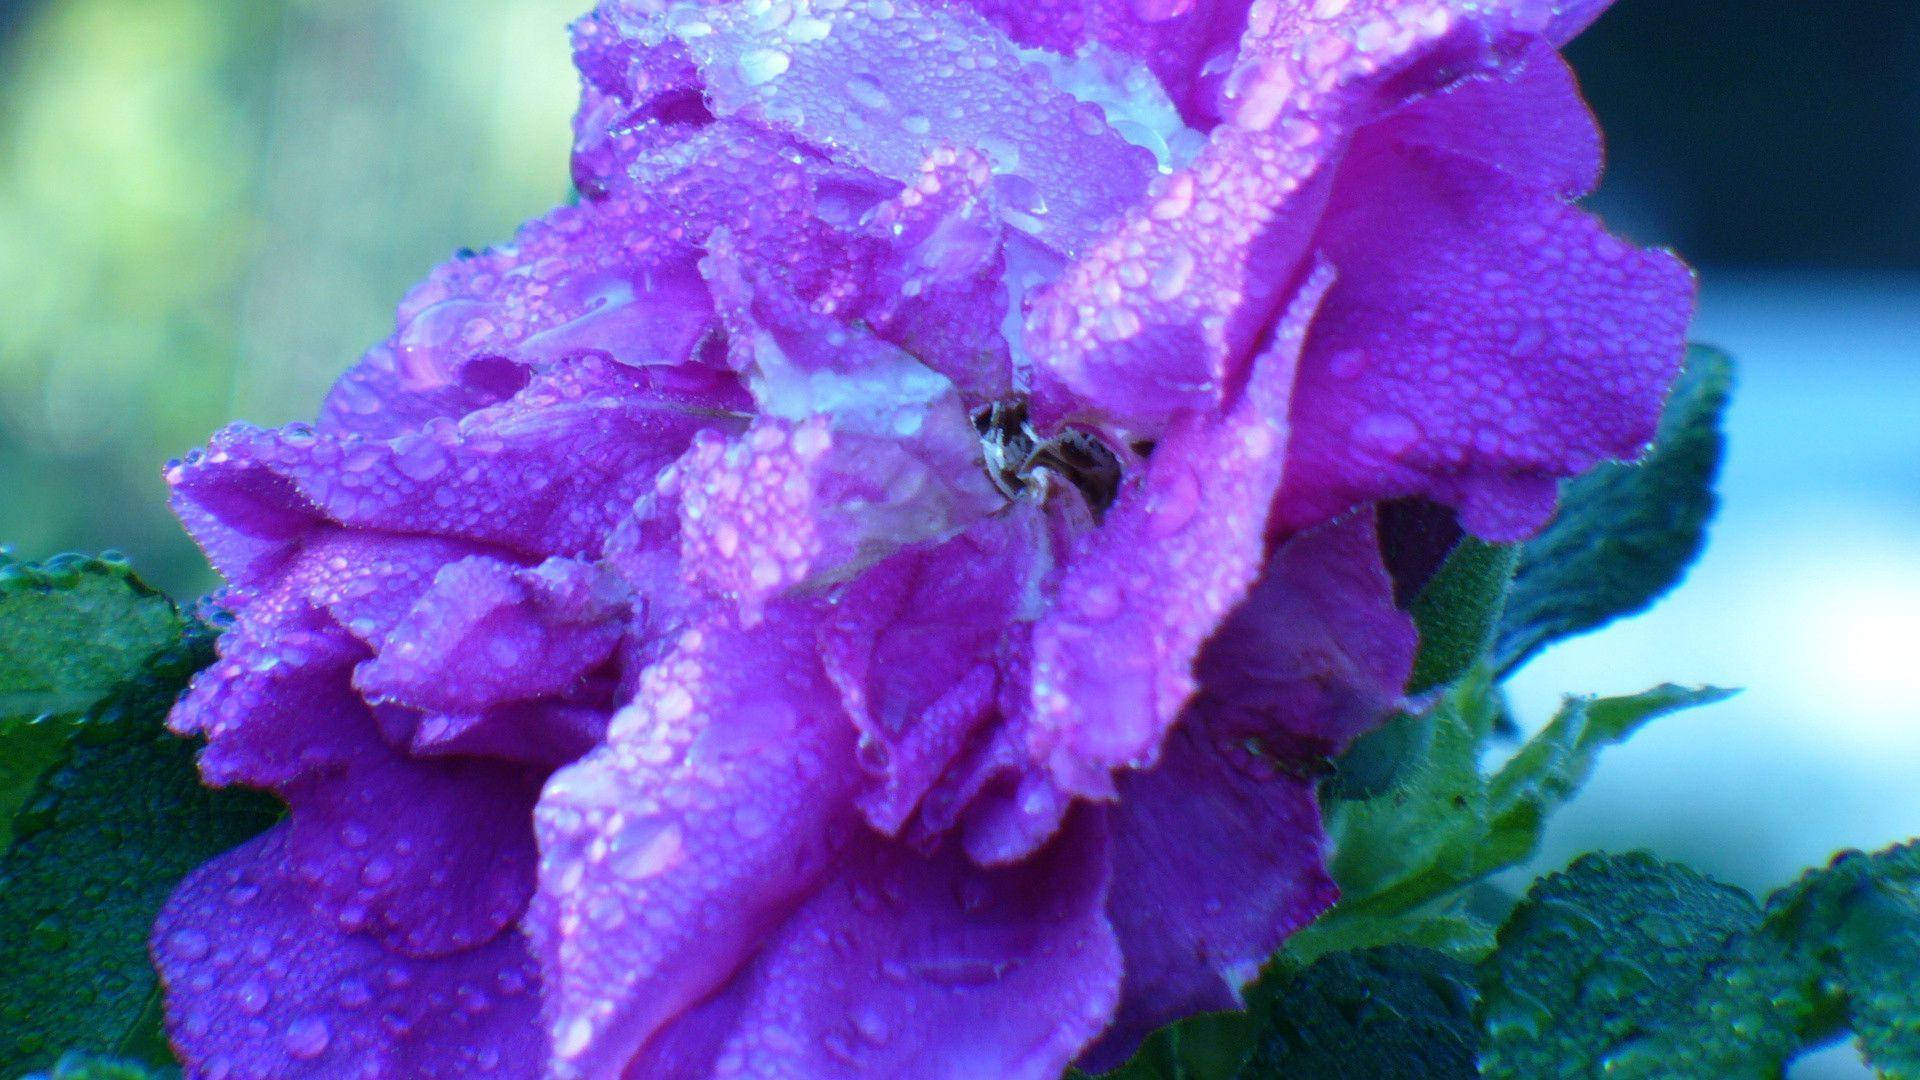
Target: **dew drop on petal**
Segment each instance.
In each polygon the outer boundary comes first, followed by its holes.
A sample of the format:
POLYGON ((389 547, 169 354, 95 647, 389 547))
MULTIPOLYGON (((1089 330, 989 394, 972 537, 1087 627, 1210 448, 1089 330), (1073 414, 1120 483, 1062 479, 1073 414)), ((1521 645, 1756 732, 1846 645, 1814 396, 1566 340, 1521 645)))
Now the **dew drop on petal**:
POLYGON ((761 86, 777 78, 787 71, 791 64, 791 56, 782 50, 771 48, 760 48, 743 53, 736 62, 740 78, 749 86, 761 86))
POLYGON ((284 1044, 289 1055, 300 1060, 312 1060, 322 1055, 330 1044, 331 1034, 327 1022, 322 1018, 314 1016, 304 1016, 295 1019, 288 1026, 284 1035, 284 1044))

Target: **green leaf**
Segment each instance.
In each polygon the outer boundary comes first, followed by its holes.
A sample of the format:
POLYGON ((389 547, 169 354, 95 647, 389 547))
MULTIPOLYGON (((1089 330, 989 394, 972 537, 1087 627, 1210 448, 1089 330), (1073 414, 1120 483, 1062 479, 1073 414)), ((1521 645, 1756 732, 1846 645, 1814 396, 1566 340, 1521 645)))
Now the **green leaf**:
POLYGON ((1520 552, 1515 546, 1490 544, 1467 535, 1457 543, 1437 572, 1409 607, 1419 631, 1419 647, 1407 692, 1418 693, 1452 682, 1480 660, 1490 644, 1520 552))
POLYGON ((1638 463, 1605 463, 1562 486, 1560 511, 1545 531, 1522 547, 1513 583, 1495 637, 1494 652, 1500 672, 1513 670, 1550 642, 1597 628, 1619 617, 1642 610, 1677 583, 1704 544, 1706 526, 1717 504, 1712 487, 1725 448, 1720 422, 1731 393, 1733 364, 1723 352, 1695 345, 1670 395, 1652 449, 1638 463))
POLYGON ((136 1060, 75 1054, 67 1054, 61 1058, 49 1072, 38 1072, 27 1075, 23 1080, 177 1080, 180 1074, 179 1069, 170 1067, 150 1068, 136 1060))
POLYGON ((0 566, 0 644, 0 716, 74 715, 85 711, 142 668, 151 656, 179 640, 182 626, 172 603, 140 582, 122 560, 61 556, 40 565, 14 563, 0 566))
POLYGON ((1281 964, 1295 967, 1311 963, 1330 954, 1396 944, 1415 946, 1437 951, 1464 961, 1476 961, 1493 951, 1496 927, 1466 910, 1445 910, 1433 913, 1375 915, 1363 912, 1316 921, 1289 938, 1280 956, 1281 964))
MULTIPOLYGON (((1098 1080, 1233 1080, 1252 1053, 1256 1031, 1254 1018, 1243 1012, 1198 1013, 1162 1028, 1150 1035, 1131 1059, 1120 1067, 1098 1075, 1098 1080)), ((1072 1072, 1070 1078, 1084 1078, 1087 1074, 1072 1072)))
POLYGON ((42 775, 54 764, 75 729, 72 721, 138 672, 151 656, 179 639, 182 625, 171 603, 139 582, 121 560, 61 556, 39 565, 0 560, 0 852, 12 841, 12 822, 42 775))
POLYGON ((1466 887, 1533 855, 1547 820, 1585 782, 1601 749, 1626 737, 1654 716, 1724 698, 1726 691, 1665 686, 1627 697, 1569 700, 1559 715, 1489 778, 1479 764, 1503 707, 1488 670, 1479 666, 1460 678, 1429 711, 1424 753, 1407 765, 1401 781, 1388 792, 1364 801, 1335 802, 1326 807, 1327 827, 1335 849, 1329 866, 1343 896, 1332 909, 1290 941, 1285 955, 1296 964, 1320 951, 1408 939, 1472 959, 1486 945, 1481 926, 1459 910, 1458 899, 1466 887), (1395 937, 1396 927, 1419 938, 1395 937))
POLYGON ((1531 1080, 1541 1076, 1692 1080, 1777 1079, 1783 1061, 1798 1049, 1816 1020, 1805 999, 1780 990, 1793 983, 1794 964, 1777 942, 1758 932, 1762 914, 1746 892, 1641 853, 1584 856, 1566 870, 1539 880, 1499 934, 1499 949, 1482 967, 1482 1075, 1489 1080, 1531 1080))
POLYGON ((1258 1011, 1261 1028, 1257 1047, 1241 1077, 1245 1080, 1277 1078, 1339 1077, 1343 1080, 1472 1080, 1475 1070, 1474 976, 1472 968, 1443 953, 1403 944, 1323 956, 1266 996, 1258 1011))
POLYGON ((1482 861, 1497 869, 1523 861, 1537 849, 1547 818, 1575 794, 1589 776, 1601 750, 1626 739, 1652 718, 1726 699, 1733 691, 1709 687, 1689 688, 1665 684, 1634 695, 1599 699, 1569 698, 1554 719, 1525 745, 1491 778, 1487 786, 1488 828, 1482 861))
POLYGON ((253 793, 216 792, 200 786, 194 766, 194 746, 165 732, 163 717, 189 676, 212 659, 212 634, 194 625, 147 661, 138 674, 81 717, 55 765, 42 777, 15 825, 16 835, 0 866, 0 1037, 0 1076, 50 1064, 61 1051, 119 1052, 152 1045, 144 1031, 156 981, 147 956, 147 936, 157 909, 178 881, 195 865, 258 832, 278 814, 274 803, 253 793))
MULTIPOLYGON (((1869 1063, 1892 1080, 1920 1077, 1920 844, 1905 844, 1871 855, 1848 851, 1769 898, 1765 930, 1794 952, 1802 975, 1792 991, 1797 999, 1827 1011, 1831 1026, 1851 1026, 1869 1063)), ((1809 1034, 1810 1041, 1828 1033, 1817 1026, 1809 1034)))

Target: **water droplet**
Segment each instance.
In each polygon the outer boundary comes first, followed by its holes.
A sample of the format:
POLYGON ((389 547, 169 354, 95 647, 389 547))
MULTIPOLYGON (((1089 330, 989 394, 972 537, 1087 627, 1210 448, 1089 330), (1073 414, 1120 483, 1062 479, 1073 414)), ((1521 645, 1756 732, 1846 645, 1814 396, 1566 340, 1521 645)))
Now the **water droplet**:
POLYGON ((847 95, 860 105, 876 111, 891 109, 892 102, 876 79, 867 74, 857 74, 847 79, 844 85, 847 95))
POLYGON ((1371 414, 1360 421, 1353 430, 1355 439, 1379 452, 1392 456, 1398 455, 1409 449, 1420 437, 1420 430, 1413 420, 1401 414, 1388 412, 1371 414))
POLYGON ((875 1010, 868 1006, 855 1010, 852 1016, 853 1027, 863 1039, 875 1045, 879 1045, 885 1042, 888 1034, 888 1029, 883 1017, 875 1010))
POLYGON ((404 475, 417 481, 429 480, 444 471, 448 463, 446 450, 430 438, 418 434, 399 437, 393 444, 395 467, 404 475))
POLYGON ((683 855, 683 832, 677 823, 656 817, 642 819, 629 824, 614 837, 610 866, 615 874, 629 881, 637 881, 654 877, 676 865, 683 855))
POLYGON ((1164 259, 1154 270, 1149 280, 1149 292, 1155 300, 1170 300, 1184 291, 1190 281, 1195 265, 1195 259, 1191 252, 1183 247, 1176 247, 1167 253, 1164 259))
POLYGON ((1184 527, 1196 513, 1200 499, 1200 485, 1189 469, 1178 466, 1169 466, 1166 474, 1154 476, 1146 507, 1149 531, 1154 535, 1164 537, 1184 527))
POLYGON ((181 929, 173 932, 167 939, 169 949, 176 955, 188 961, 194 961, 204 958, 210 950, 210 941, 204 933, 191 929, 181 929))
POLYGON ((788 70, 791 65, 791 57, 784 51, 772 48, 761 48, 749 51, 741 55, 737 62, 737 69, 740 77, 748 86, 761 86, 777 78, 788 70))
POLYGON ((788 25, 784 35, 788 41, 798 44, 814 43, 823 40, 830 35, 834 25, 826 20, 807 15, 801 15, 794 18, 788 25))
POLYGON ((910 113, 903 116, 900 121, 902 128, 912 134, 923 135, 929 133, 931 129, 931 123, 928 117, 919 113, 910 113))
POLYGON ((579 1056, 587 1047, 593 1036, 592 1022, 586 1016, 576 1016, 563 1029, 554 1047, 555 1053, 564 1058, 573 1058, 579 1056))

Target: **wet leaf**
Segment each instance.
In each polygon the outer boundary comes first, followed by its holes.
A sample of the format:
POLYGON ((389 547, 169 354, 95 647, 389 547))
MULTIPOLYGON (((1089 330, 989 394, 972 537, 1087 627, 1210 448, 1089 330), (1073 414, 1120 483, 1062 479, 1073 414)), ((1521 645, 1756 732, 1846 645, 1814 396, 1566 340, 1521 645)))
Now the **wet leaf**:
POLYGON ((55 762, 74 730, 73 720, 139 672, 150 657, 179 639, 182 625, 171 603, 139 582, 120 560, 61 556, 41 564, 0 561, 0 851, 12 840, 12 821, 43 773, 55 762))
POLYGON ((1252 1052, 1256 1030, 1254 1018, 1243 1012, 1199 1013, 1155 1031, 1126 1064, 1098 1076, 1095 1080, 1233 1080, 1252 1052))
POLYGON ((1675 585, 1704 546, 1706 526, 1718 503, 1712 489, 1725 447, 1720 423, 1731 393, 1734 372, 1730 357, 1710 347, 1695 345, 1670 395, 1652 448, 1638 463, 1606 463, 1563 485, 1560 510, 1544 532, 1523 546, 1495 637, 1494 653, 1498 671, 1511 671, 1552 641, 1595 629, 1619 617, 1641 611, 1675 585))
POLYGON ((1498 950, 1481 968, 1482 1075, 1490 1080, 1531 1080, 1544 1076, 1696 1080, 1778 1077, 1781 1062, 1801 1045, 1808 1013, 1777 990, 1792 982, 1793 963, 1776 942, 1758 932, 1762 914, 1746 892, 1639 852, 1622 855, 1591 854, 1537 883, 1500 932, 1498 950))
MULTIPOLYGON (((183 634, 176 620, 172 640, 134 666, 134 675, 74 721, 73 732, 14 820, 14 839, 0 867, 0 1047, 0 1076, 48 1066, 65 1050, 118 1053, 155 1045, 144 1030, 156 981, 147 954, 147 934, 160 904, 188 870, 262 829, 278 812, 272 801, 252 794, 213 791, 200 786, 193 762, 195 747, 166 733, 163 718, 186 679, 212 657, 212 632, 194 624, 183 634)), ((91 655, 131 656, 133 641, 153 641, 149 635, 91 655)), ((94 623, 51 619, 39 625, 68 625, 76 634, 94 623)), ((83 593, 89 605, 115 594, 83 593)))
POLYGON ((1255 1052, 1240 1076, 1241 1080, 1278 1080, 1297 1077, 1338 1077, 1344 1080, 1471 1080, 1476 1074, 1475 986, 1473 968, 1441 952, 1404 944, 1325 955, 1269 993, 1259 1008, 1260 1034, 1255 1052))

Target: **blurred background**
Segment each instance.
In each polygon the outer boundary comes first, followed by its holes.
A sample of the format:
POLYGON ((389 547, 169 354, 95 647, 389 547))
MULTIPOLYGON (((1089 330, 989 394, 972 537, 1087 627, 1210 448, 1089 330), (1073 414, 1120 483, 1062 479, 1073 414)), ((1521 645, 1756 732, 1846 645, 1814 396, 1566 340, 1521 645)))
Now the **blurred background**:
MULTIPOLYGON (((1676 248, 1699 268, 1705 286, 1696 337, 1728 347, 1742 363, 1720 519, 1689 584, 1653 613, 1548 653, 1513 684, 1521 716, 1541 723, 1564 691, 1626 692, 1668 679, 1747 687, 1735 701, 1662 721, 1605 760, 1589 791, 1557 822, 1537 868, 1559 867, 1578 849, 1647 847, 1762 892, 1842 846, 1873 848, 1920 833, 1920 3, 1915 0, 1623 0, 1569 51, 1610 137, 1609 178, 1592 203, 1623 234, 1676 248)), ((576 91, 563 27, 586 0, 0 0, 0 537, 26 556, 118 546, 156 583, 182 597, 204 592, 214 579, 165 510, 158 468, 232 417, 273 425, 311 414, 331 378, 389 327, 402 291, 457 247, 492 243, 566 195, 567 121, 576 91)), ((1865 1075, 1842 1046, 1797 1066, 1803 1080, 1865 1075)))

